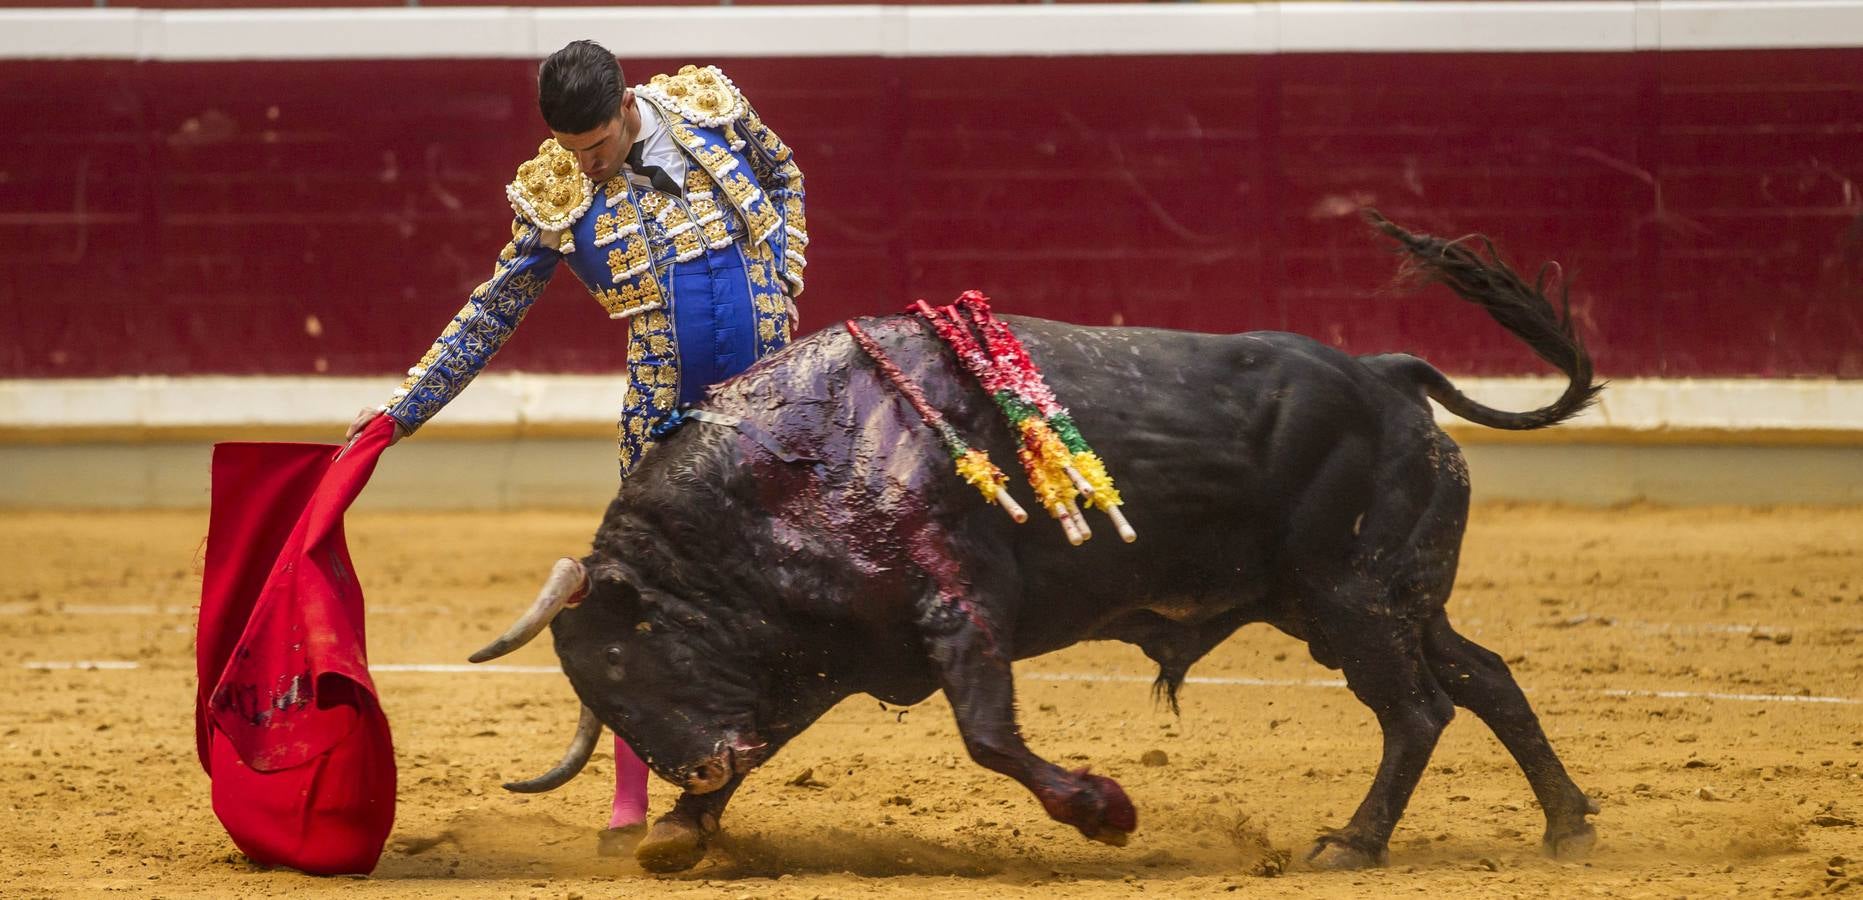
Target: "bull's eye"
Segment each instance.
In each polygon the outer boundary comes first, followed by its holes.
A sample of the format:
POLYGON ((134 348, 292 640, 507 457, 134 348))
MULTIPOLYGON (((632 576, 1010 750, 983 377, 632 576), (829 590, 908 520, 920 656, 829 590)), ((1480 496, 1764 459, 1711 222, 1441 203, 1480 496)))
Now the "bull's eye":
POLYGON ((620 647, 616 646, 609 646, 605 652, 607 662, 612 666, 620 666, 622 659, 622 651, 620 647))

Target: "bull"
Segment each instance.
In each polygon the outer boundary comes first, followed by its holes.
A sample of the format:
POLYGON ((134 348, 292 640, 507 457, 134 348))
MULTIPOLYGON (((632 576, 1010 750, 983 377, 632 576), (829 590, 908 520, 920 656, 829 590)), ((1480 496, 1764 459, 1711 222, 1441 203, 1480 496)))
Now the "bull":
MULTIPOLYGON (((583 767, 605 725, 683 793, 635 847, 645 869, 679 871, 700 861, 729 799, 748 774, 839 701, 859 692, 902 706, 945 692, 971 759, 1026 786, 1050 816, 1094 840, 1122 845, 1138 823, 1134 806, 1115 780, 1044 761, 1025 745, 1017 724, 1011 663, 1091 639, 1131 642, 1159 666, 1156 688, 1172 707, 1190 666, 1241 626, 1262 621, 1302 641, 1377 716, 1384 753, 1367 795, 1346 824, 1319 837, 1306 858, 1321 869, 1382 865, 1391 834, 1456 706, 1471 710, 1489 726, 1523 770, 1545 816, 1544 849, 1559 857, 1581 854, 1593 844, 1595 803, 1571 780, 1503 659, 1454 630, 1446 613, 1467 518, 1470 480, 1459 447, 1433 422, 1429 398, 1465 420, 1496 429, 1544 429, 1582 412, 1601 388, 1569 315, 1492 251, 1410 232, 1370 212, 1366 217, 1401 253, 1409 270, 1475 304, 1569 379, 1560 398, 1529 413, 1499 411, 1469 399, 1432 365, 1407 354, 1352 356, 1303 336, 1268 332, 1216 335, 1152 329, 1086 327, 1015 316, 1008 320, 1117 478, 1141 542, 1069 545, 1058 528, 1014 524, 951 473, 948 456, 843 329, 822 330, 711 391, 696 423, 672 432, 609 504, 588 556, 560 561, 531 609, 473 660, 495 659, 550 627, 561 666, 583 705, 575 741, 557 768, 512 790, 558 787, 583 767)), ((998 459, 1014 458, 1012 437, 995 407, 930 330, 908 315, 866 319, 861 324, 959 430, 998 459)))

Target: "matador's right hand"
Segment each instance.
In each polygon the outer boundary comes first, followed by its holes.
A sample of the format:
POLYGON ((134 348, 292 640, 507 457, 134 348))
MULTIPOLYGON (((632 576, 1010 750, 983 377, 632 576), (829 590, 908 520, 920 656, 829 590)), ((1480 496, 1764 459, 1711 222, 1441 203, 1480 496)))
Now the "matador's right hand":
MULTIPOLYGON (((360 410, 347 429, 344 442, 346 446, 354 441, 358 434, 373 421, 375 417, 385 414, 376 407, 366 406, 360 410)), ((393 429, 393 433, 389 442, 390 447, 407 435, 407 430, 396 420, 393 429)))

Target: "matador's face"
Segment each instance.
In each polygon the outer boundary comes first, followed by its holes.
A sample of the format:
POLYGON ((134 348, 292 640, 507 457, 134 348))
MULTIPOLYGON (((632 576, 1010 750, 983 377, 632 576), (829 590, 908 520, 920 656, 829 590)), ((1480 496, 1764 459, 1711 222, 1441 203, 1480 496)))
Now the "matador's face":
POLYGON ((601 184, 618 173, 641 126, 633 92, 630 88, 624 92, 621 105, 613 119, 593 129, 578 133, 552 132, 559 145, 575 154, 580 170, 597 184, 601 184))

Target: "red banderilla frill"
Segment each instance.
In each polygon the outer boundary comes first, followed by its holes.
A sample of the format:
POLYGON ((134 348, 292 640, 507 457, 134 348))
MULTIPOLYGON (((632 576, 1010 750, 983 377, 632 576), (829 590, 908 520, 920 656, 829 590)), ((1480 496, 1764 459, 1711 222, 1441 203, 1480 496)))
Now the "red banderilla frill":
POLYGON ((976 488, 986 500, 995 500, 1017 523, 1026 522, 1027 514, 1006 490, 1007 476, 990 460, 986 452, 971 447, 938 410, 929 404, 918 385, 910 380, 871 338, 852 320, 846 320, 845 328, 886 378, 908 401, 918 413, 924 423, 937 434, 952 459, 958 475, 976 488))

